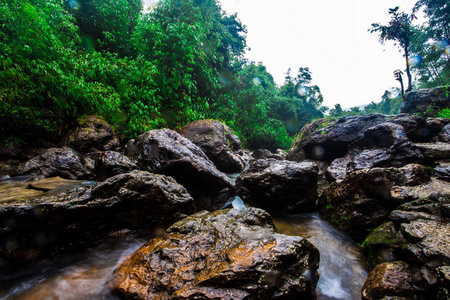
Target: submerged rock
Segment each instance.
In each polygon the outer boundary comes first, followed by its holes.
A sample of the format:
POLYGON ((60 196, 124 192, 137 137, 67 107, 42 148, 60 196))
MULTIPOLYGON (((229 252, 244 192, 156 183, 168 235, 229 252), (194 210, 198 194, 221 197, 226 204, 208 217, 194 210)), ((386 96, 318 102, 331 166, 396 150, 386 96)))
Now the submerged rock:
POLYGON ((0 252, 3 258, 13 262, 20 263, 37 260, 43 257, 48 257, 60 252, 71 251, 100 243, 109 233, 125 229, 134 230, 152 231, 155 226, 166 226, 194 212, 194 201, 187 191, 172 178, 141 171, 137 171, 116 176, 90 187, 77 188, 54 196, 36 198, 32 200, 11 202, 6 205, 0 205, 0 252))
POLYGON ((220 171, 228 173, 236 173, 242 171, 245 166, 244 159, 236 152, 240 151, 241 143, 238 137, 230 132, 229 127, 218 121, 212 120, 199 120, 185 126, 182 130, 182 135, 193 142, 195 145, 199 146, 220 171))
POLYGON ((19 165, 12 175, 28 175, 38 177, 52 177, 59 176, 68 179, 92 179, 93 175, 87 168, 85 159, 76 151, 67 147, 61 148, 50 148, 43 153, 19 165))
POLYGON ((174 178, 188 190, 195 200, 195 204, 198 210, 206 209, 211 210, 218 209, 224 207, 235 194, 235 189, 233 184, 229 178, 223 173, 218 170, 201 149, 189 140, 169 129, 162 129, 149 131, 137 137, 134 144, 133 148, 137 149, 137 159, 141 167, 152 172, 168 175, 174 178))
POLYGON ((238 190, 238 194, 247 204, 267 210, 271 213, 288 212, 308 212, 314 210, 317 194, 318 166, 314 163, 308 162, 298 163, 290 161, 268 160, 261 159, 255 162, 245 171, 240 175, 236 181, 236 186, 238 190))
POLYGON ((167 236, 153 239, 145 244, 116 268, 109 285, 112 290, 127 298, 142 299, 315 299, 315 288, 318 278, 319 251, 304 238, 277 234, 269 215, 261 209, 250 208, 244 211, 235 209, 210 212, 202 211, 176 223, 167 230, 167 236))

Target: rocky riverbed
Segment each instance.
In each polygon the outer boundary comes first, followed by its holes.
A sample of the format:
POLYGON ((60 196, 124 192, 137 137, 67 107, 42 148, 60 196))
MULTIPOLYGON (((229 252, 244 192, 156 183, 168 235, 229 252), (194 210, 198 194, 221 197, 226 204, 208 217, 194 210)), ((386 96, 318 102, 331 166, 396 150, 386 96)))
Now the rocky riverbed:
POLYGON ((149 240, 142 247, 124 260, 109 277, 109 288, 115 293, 129 298, 190 299, 195 296, 204 299, 227 299, 326 298, 317 286, 320 278, 320 256, 313 237, 300 234, 281 235, 271 220, 294 214, 318 212, 322 218, 359 244, 368 261, 370 271, 359 295, 364 299, 448 299, 450 295, 450 234, 449 144, 450 120, 428 118, 407 114, 392 116, 374 114, 357 117, 347 117, 325 123, 320 119, 305 127, 288 153, 259 150, 252 154, 240 149, 240 141, 222 124, 211 119, 190 124, 179 133, 166 129, 149 131, 121 146, 113 131, 94 117, 70 137, 64 147, 34 151, 28 156, 3 157, 2 167, 12 176, 28 176, 25 184, 16 188, 31 192, 26 197, 14 198, 4 192, 0 204, 0 251, 2 276, 72 253, 78 253, 125 236, 149 240), (97 180, 65 191, 45 181, 54 176, 75 180, 97 180), (249 208, 240 210, 228 208, 237 194, 249 208), (246 164, 250 166, 233 182, 223 171, 241 172, 246 164))

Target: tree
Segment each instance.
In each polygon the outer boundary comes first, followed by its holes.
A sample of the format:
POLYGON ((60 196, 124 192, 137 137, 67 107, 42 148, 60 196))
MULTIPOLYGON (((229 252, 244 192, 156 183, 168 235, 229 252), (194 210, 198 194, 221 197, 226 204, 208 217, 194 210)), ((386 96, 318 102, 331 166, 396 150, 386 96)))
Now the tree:
POLYGON ((370 32, 374 33, 375 32, 379 33, 379 39, 382 44, 387 40, 391 40, 398 43, 403 50, 406 63, 406 73, 408 81, 408 86, 406 92, 411 91, 412 87, 412 80, 409 61, 410 57, 410 53, 411 41, 413 38, 413 26, 412 22, 415 17, 415 13, 409 14, 402 12, 398 11, 399 7, 389 9, 389 12, 391 19, 388 25, 382 25, 378 23, 371 24, 370 32))

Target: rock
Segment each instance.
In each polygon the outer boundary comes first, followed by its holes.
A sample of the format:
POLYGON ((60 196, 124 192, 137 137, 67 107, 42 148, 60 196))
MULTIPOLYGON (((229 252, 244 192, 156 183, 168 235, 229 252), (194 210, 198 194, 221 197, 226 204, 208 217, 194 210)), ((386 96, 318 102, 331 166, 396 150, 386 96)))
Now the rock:
POLYGON ((397 249, 406 243, 406 241, 403 237, 397 230, 393 222, 388 221, 384 223, 378 227, 366 238, 362 244, 362 247, 367 258, 369 264, 372 268, 381 263, 394 261, 396 258, 395 253, 397 249))
POLYGON ((173 222, 181 219, 194 212, 194 201, 187 191, 172 178, 141 171, 121 174, 90 187, 77 188, 54 196, 36 198, 32 200, 11 202, 0 206, 0 255, 15 263, 23 263, 54 255, 61 252, 79 250, 100 243, 111 232, 127 229, 132 230, 142 230, 147 233, 152 231, 155 226, 168 226, 173 222))
POLYGON ((271 213, 290 212, 308 212, 314 209, 317 196, 317 189, 318 169, 315 163, 308 162, 298 163, 290 161, 266 160, 261 159, 255 162, 237 178, 236 183, 238 194, 247 204, 267 210, 271 213))
POLYGON ((240 150, 241 143, 238 137, 230 132, 229 127, 218 121, 212 120, 199 120, 185 126, 182 130, 182 135, 191 141, 196 145, 201 148, 208 157, 216 166, 220 171, 228 173, 235 173, 240 172, 245 168, 245 163, 242 157, 235 152, 240 150))
POLYGON ((233 184, 229 178, 223 173, 219 171, 200 148, 187 139, 172 130, 166 129, 152 130, 138 136, 135 141, 134 146, 138 151, 137 159, 142 168, 152 172, 164 174, 173 177, 188 190, 195 200, 197 210, 207 209, 212 210, 224 207, 235 194, 235 189, 233 184))
POLYGON ((96 116, 89 116, 80 120, 74 133, 70 135, 68 145, 84 155, 91 152, 111 150, 120 145, 119 140, 115 134, 113 128, 102 119, 96 116))
POLYGON ((52 177, 59 176, 68 179, 92 179, 93 175, 86 167, 86 163, 83 157, 76 151, 66 147, 61 148, 50 148, 40 155, 37 156, 24 163, 20 164, 13 173, 13 175, 27 175, 39 177, 52 177))
MULTIPOLYGON (((377 114, 368 114, 368 115, 349 117, 343 117, 328 124, 324 121, 317 121, 307 126, 312 132, 303 132, 296 137, 286 159, 298 161, 304 160, 305 158, 319 160, 332 161, 337 158, 345 156, 351 144, 364 137, 364 132, 370 128, 386 122, 397 125, 402 127, 407 138, 412 142, 428 142, 434 139, 441 129, 436 122, 427 122, 425 118, 405 114, 401 115, 392 116, 377 114)), ((392 138, 386 139, 391 142, 393 138, 401 138, 392 134, 396 131, 390 133, 392 138)), ((377 134, 376 130, 372 130, 373 134, 377 134)))
POLYGON ((450 124, 448 124, 444 126, 438 136, 438 140, 441 142, 450 143, 450 124))
POLYGON ((270 150, 264 149, 255 149, 257 150, 253 151, 252 155, 254 159, 266 159, 270 158, 273 154, 270 150))
POLYGON ((386 296, 397 297, 406 297, 411 300, 420 291, 415 285, 413 277, 413 273, 410 266, 406 262, 397 261, 395 262, 384 263, 377 266, 370 272, 362 290, 362 299, 372 300, 373 299, 381 299, 386 296))
POLYGON ((415 220, 409 223, 405 223, 401 224, 401 230, 407 240, 419 247, 428 261, 435 259, 446 264, 450 264, 450 224, 434 220, 415 220))
POLYGON ((430 161, 434 161, 442 159, 449 159, 450 157, 450 144, 446 143, 416 143, 414 147, 418 148, 425 158, 430 161))
POLYGON ((450 181, 450 163, 439 163, 439 165, 435 167, 432 174, 440 179, 447 181, 450 181))
POLYGON ((401 113, 408 113, 412 114, 417 113, 421 113, 427 116, 433 116, 441 109, 449 107, 450 100, 449 91, 448 87, 437 87, 430 89, 421 89, 412 91, 406 94, 401 109, 401 113))
POLYGON ((438 276, 437 276, 439 284, 439 289, 437 299, 439 300, 450 299, 450 266, 442 266, 438 268, 437 267, 437 272, 438 276))
POLYGON ((202 211, 176 223, 169 228, 166 236, 150 240, 118 266, 115 270, 109 284, 113 291, 127 298, 140 299, 316 299, 314 291, 318 278, 319 251, 304 238, 277 234, 269 215, 262 210, 254 208, 243 210, 234 209, 211 212, 202 211))
POLYGON ((126 156, 118 152, 114 151, 106 151, 99 154, 95 161, 94 167, 98 180, 102 181, 108 178, 119 174, 126 173, 139 169, 139 167, 136 162, 135 162, 126 156))
POLYGON ((320 214, 335 226, 349 234, 357 240, 364 240, 368 230, 374 229, 384 222, 391 212, 400 204, 414 199, 414 195, 409 196, 407 195, 392 197, 398 191, 396 186, 404 186, 410 184, 422 184, 430 181, 428 169, 423 166, 417 165, 412 165, 401 168, 376 168, 359 170, 349 174, 342 181, 333 183, 325 189, 319 197, 317 204, 320 214))
POLYGON ((419 162, 423 157, 419 150, 416 149, 408 138, 402 126, 389 122, 385 122, 368 128, 364 132, 364 136, 353 143, 349 145, 349 150, 346 156, 342 158, 338 158, 333 161, 326 172, 327 179, 332 180, 341 180, 348 174, 357 170, 376 167, 390 167, 388 166, 400 167, 408 163, 415 162, 419 162))

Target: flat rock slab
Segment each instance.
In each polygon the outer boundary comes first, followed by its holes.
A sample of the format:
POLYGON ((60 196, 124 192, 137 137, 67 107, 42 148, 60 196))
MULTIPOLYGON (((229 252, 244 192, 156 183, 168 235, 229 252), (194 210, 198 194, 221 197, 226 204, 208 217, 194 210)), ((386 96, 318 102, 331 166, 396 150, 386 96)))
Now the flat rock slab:
POLYGON ((303 238, 277 234, 271 220, 270 215, 261 209, 251 208, 245 210, 234 209, 211 212, 203 211, 179 221, 169 228, 167 236, 153 239, 149 241, 117 267, 110 282, 110 288, 126 298, 139 299, 315 299, 315 287, 318 277, 319 252, 313 245, 303 238))

